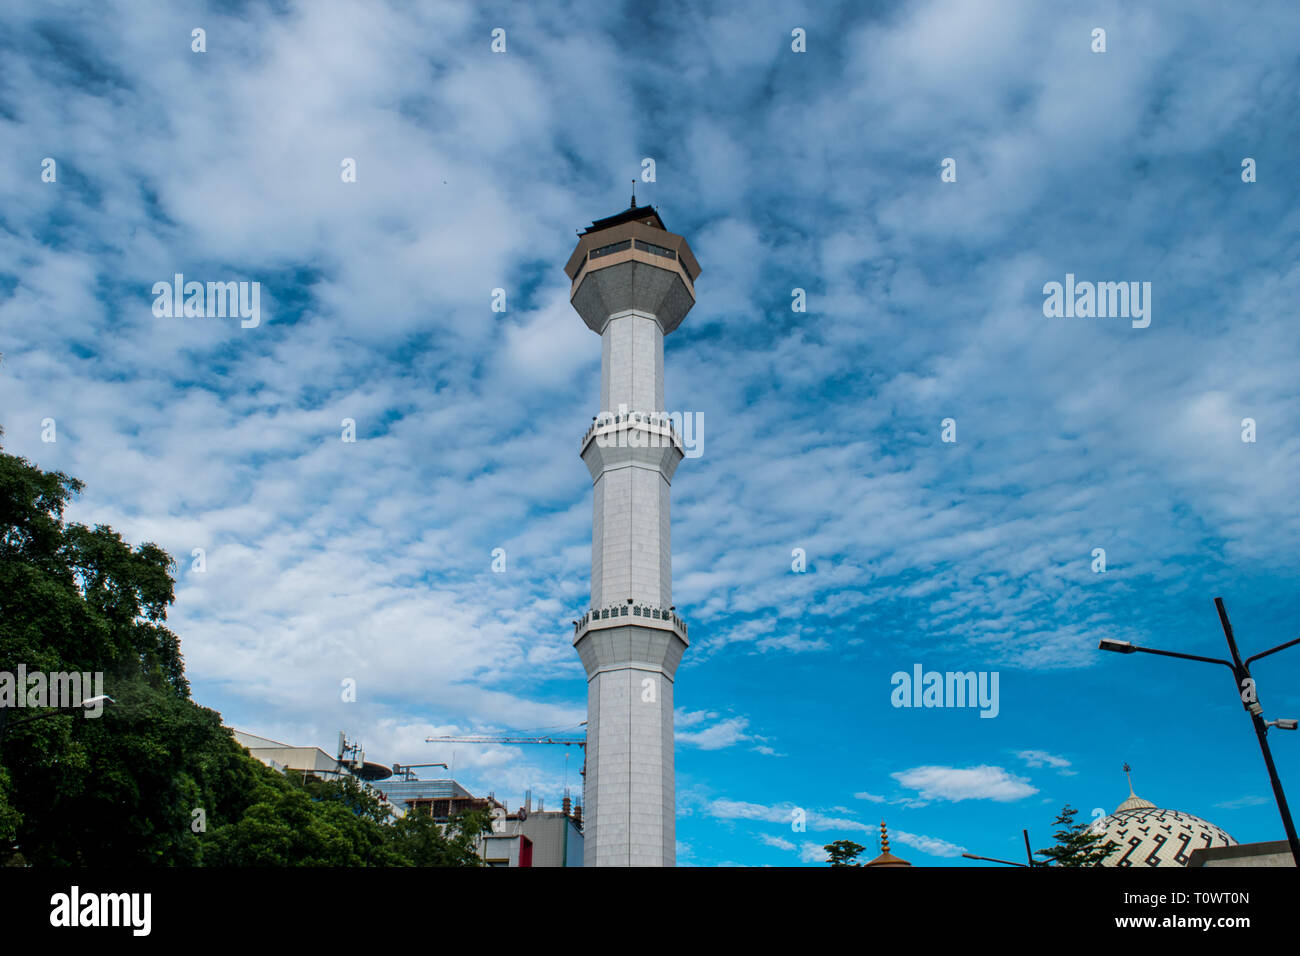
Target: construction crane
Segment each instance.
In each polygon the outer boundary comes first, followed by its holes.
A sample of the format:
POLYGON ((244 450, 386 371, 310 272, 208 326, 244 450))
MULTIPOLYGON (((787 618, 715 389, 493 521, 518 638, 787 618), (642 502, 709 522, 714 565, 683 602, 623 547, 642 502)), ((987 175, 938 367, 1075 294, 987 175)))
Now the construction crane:
POLYGON ((539 744, 577 746, 583 750, 584 762, 581 773, 585 781, 586 761, 586 748, 587 742, 585 738, 563 738, 547 736, 523 736, 519 737, 474 735, 476 736, 449 736, 427 737, 425 742, 434 743, 506 744, 539 744))
POLYGON ((444 762, 438 762, 436 763, 430 763, 410 765, 403 765, 396 763, 392 765, 392 773, 397 776, 406 781, 411 781, 417 779, 413 768, 441 767, 448 770, 448 764, 444 762))

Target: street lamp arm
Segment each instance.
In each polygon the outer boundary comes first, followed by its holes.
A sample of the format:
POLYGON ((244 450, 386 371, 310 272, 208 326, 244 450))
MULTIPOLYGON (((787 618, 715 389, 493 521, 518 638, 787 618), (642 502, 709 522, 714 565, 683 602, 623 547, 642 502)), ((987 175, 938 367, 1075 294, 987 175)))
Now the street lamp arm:
POLYGON ((34 721, 72 712, 79 708, 102 701, 117 704, 115 700, 107 695, 98 695, 98 696, 86 699, 71 707, 56 707, 31 715, 18 718, 9 718, 9 711, 16 708, 8 707, 0 709, 0 740, 2 740, 5 733, 9 728, 25 725, 34 721))
POLYGON ((1300 643, 1300 637, 1292 640, 1260 653, 1249 658, 1245 661, 1245 665, 1248 669, 1251 663, 1259 659, 1300 643))
POLYGON ((1231 662, 1226 660, 1163 650, 1139 646, 1134 646, 1135 651, 1158 655, 1224 665, 1233 671, 1234 667, 1231 662))
POLYGON ((976 855, 968 853, 963 853, 961 857, 977 860, 993 862, 1017 867, 1028 868, 1028 864, 976 855))
POLYGON ((7 724, 10 728, 23 725, 38 720, 67 714, 75 712, 75 708, 52 708, 39 713, 15 719, 10 719, 7 724))

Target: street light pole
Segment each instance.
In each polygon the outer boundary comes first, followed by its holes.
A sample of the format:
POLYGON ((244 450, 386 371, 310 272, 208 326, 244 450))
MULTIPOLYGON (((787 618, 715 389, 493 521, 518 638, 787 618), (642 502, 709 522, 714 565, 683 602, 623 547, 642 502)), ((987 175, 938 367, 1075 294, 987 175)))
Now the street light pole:
POLYGON ((1262 710, 1248 664, 1252 661, 1300 642, 1296 639, 1257 655, 1245 662, 1241 660, 1232 628, 1222 599, 1216 596, 1215 603, 1232 657, 1234 674, 1242 702, 1249 713, 1258 739, 1295 864, 1300 868, 1300 843, 1267 740, 1268 729, 1262 716, 1262 710))
MULTIPOLYGON (((1250 716, 1259 742, 1295 865, 1300 869, 1300 844, 1290 812, 1267 740, 1268 723, 1263 720, 1254 679, 1250 676, 1249 665, 1259 659, 1300 643, 1299 637, 1248 658, 1243 663, 1237 647, 1234 634, 1221 597, 1215 597, 1215 603, 1232 658, 1226 660, 1138 646, 1125 641, 1102 639, 1098 649, 1127 654, 1139 652, 1222 665, 1232 670, 1239 698, 1250 716)), ((1271 723, 1286 729, 1294 729, 1295 721, 1276 721, 1271 723)))

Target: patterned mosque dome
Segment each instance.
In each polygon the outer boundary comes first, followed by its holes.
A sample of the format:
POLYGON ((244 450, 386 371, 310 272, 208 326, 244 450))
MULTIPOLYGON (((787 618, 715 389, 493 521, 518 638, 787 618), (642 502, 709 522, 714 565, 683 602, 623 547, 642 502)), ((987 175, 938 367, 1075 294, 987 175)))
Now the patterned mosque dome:
MULTIPOLYGON (((1107 867, 1128 867, 1187 866, 1191 851, 1202 848, 1237 845, 1237 841, 1222 829, 1196 816, 1173 810, 1159 808, 1134 793, 1129 777, 1130 796, 1114 812, 1093 825, 1093 831, 1103 835, 1111 854, 1099 865, 1107 867)), ((1127 776, 1131 770, 1126 763, 1124 767, 1127 776)))

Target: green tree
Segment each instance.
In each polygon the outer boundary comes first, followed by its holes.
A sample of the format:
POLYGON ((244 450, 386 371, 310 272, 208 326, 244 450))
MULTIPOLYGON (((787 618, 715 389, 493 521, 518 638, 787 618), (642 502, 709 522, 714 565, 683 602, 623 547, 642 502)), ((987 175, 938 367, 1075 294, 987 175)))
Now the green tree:
POLYGON ((237 866, 377 866, 410 865, 389 843, 388 811, 375 796, 350 777, 342 781, 322 781, 309 775, 304 781, 293 772, 282 774, 258 764, 259 774, 253 802, 238 820, 217 827, 205 837, 203 858, 206 865, 237 866))
POLYGON ((392 844, 395 851, 413 866, 482 866, 482 861, 474 849, 478 837, 491 831, 491 817, 486 811, 463 811, 454 817, 444 826, 435 822, 430 814, 414 810, 397 821, 392 828, 392 844))
POLYGON ((1039 850, 1038 854, 1049 861, 1048 865, 1071 867, 1098 866, 1110 853, 1103 835, 1093 830, 1089 822, 1074 822, 1078 811, 1067 803, 1052 823, 1060 828, 1053 834, 1056 844, 1050 848, 1039 850))
POLYGON ((856 859, 866 848, 850 840, 838 840, 824 846, 829 858, 829 865, 834 866, 862 866, 856 859))

